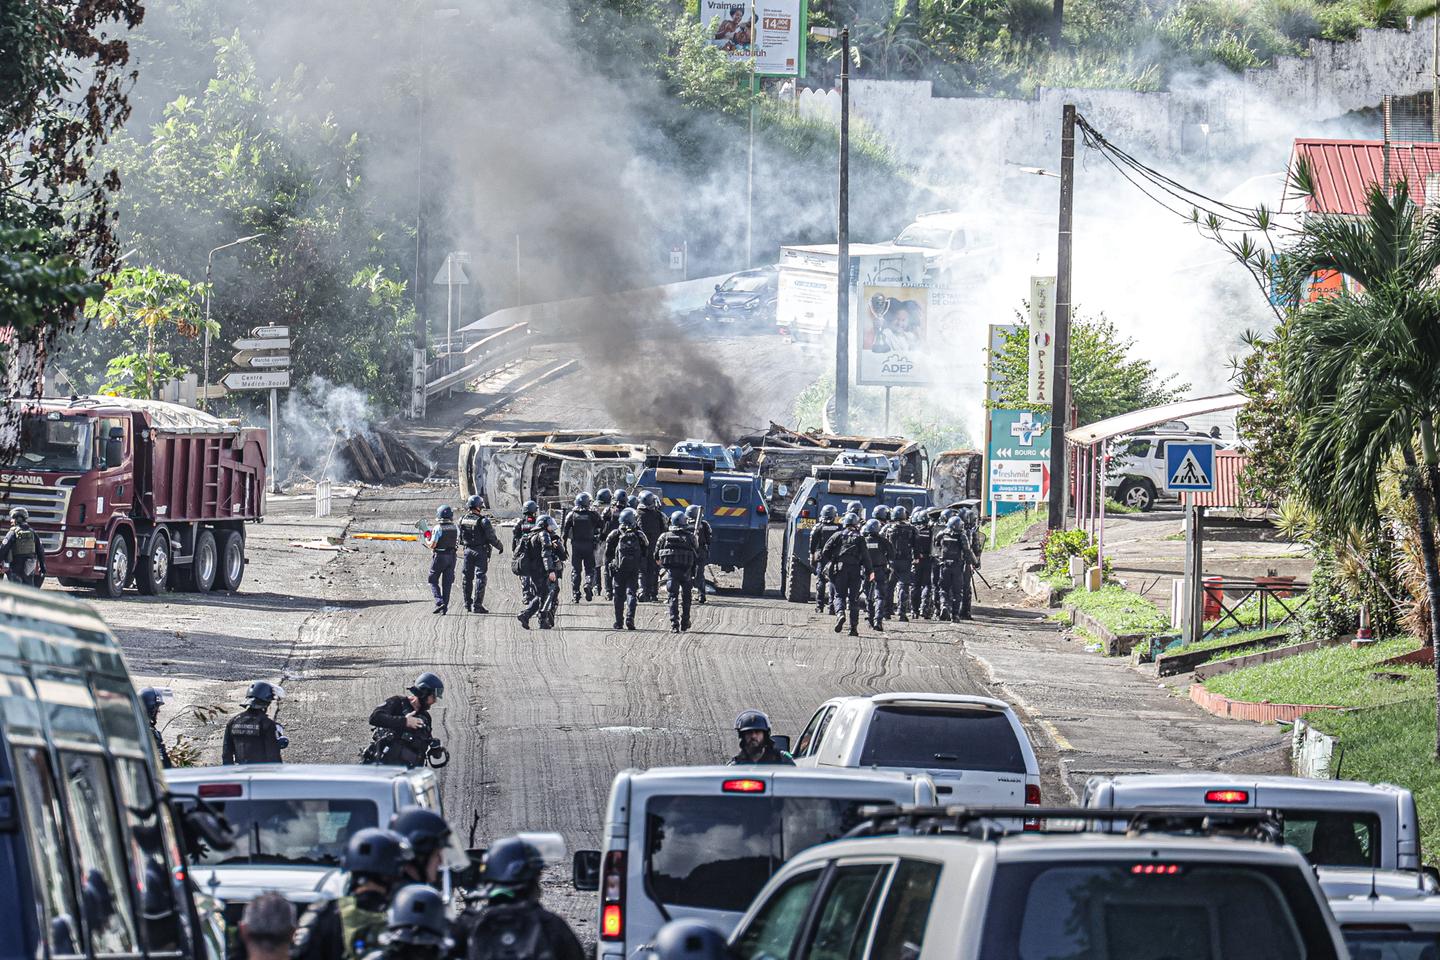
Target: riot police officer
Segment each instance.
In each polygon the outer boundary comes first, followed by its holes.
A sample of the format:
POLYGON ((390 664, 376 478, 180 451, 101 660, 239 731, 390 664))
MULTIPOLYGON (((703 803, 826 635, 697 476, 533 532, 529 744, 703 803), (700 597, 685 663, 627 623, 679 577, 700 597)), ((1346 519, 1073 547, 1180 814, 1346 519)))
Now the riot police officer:
POLYGON ((827 504, 822 507, 816 524, 811 531, 809 554, 809 565, 815 576, 816 588, 816 612, 823 612, 829 604, 829 590, 823 567, 819 560, 820 554, 828 540, 842 529, 837 508, 832 504, 827 504))
POLYGON ((650 543, 639 528, 637 512, 628 507, 618 512, 618 527, 608 535, 605 546, 604 561, 608 576, 613 586, 614 629, 621 629, 622 625, 629 630, 635 630, 635 613, 643 567, 649 563, 650 543))
POLYGON ((379 937, 380 948, 367 955, 365 960, 442 960, 454 946, 444 899, 440 893, 431 887, 419 883, 402 886, 395 895, 388 911, 386 927, 379 937))
POLYGON ((913 617, 929 619, 933 616, 935 598, 933 586, 934 562, 932 511, 923 508, 915 512, 913 524, 916 532, 911 592, 911 612, 913 617))
POLYGON ((535 530, 539 512, 538 503, 529 499, 522 507, 522 512, 512 528, 512 571, 519 577, 522 603, 528 603, 531 599, 531 578, 522 570, 525 564, 520 554, 520 546, 525 537, 535 530))
MULTIPOLYGON (((666 530, 667 526, 658 497, 652 491, 645 491, 640 496, 638 514, 641 531, 652 546, 652 558, 661 536, 666 530)), ((658 600, 659 578, 659 567, 655 562, 646 564, 642 577, 642 601, 651 602, 658 600)))
POLYGON ((545 513, 536 518, 535 529, 527 535, 518 549, 524 552, 522 561, 528 583, 528 602, 516 619, 528 631, 531 618, 539 614, 540 628, 549 629, 554 626, 564 562, 566 556, 557 532, 557 526, 553 518, 545 513))
POLYGON ((847 611, 849 618, 849 635, 858 637, 858 621, 862 590, 872 577, 873 568, 861 529, 861 519, 858 513, 846 513, 843 518, 843 529, 828 540, 818 559, 825 568, 832 590, 832 604, 837 616, 835 632, 840 632, 844 629, 847 611))
POLYGON ((707 601, 706 568, 708 564, 710 548, 713 541, 713 528, 703 516, 703 508, 698 504, 691 504, 685 510, 687 525, 695 537, 697 545, 697 559, 693 579, 698 603, 704 605, 707 601))
POLYGON ((699 552, 694 534, 688 529, 684 512, 676 509, 671 515, 669 529, 661 535, 655 549, 656 564, 665 570, 667 595, 672 632, 676 633, 688 631, 691 625, 692 580, 699 552))
POLYGON ((159 690, 148 687, 140 690, 140 697, 148 718, 150 728, 157 753, 163 768, 172 768, 173 764, 170 758, 161 734, 157 726, 158 715, 163 699, 159 690))
POLYGON ((908 510, 903 506, 897 506, 892 513, 892 519, 881 532, 891 546, 892 556, 887 607, 888 611, 898 611, 898 619, 902 622, 908 622, 911 610, 911 586, 913 581, 916 556, 917 530, 908 520, 908 510))
POLYGON ((412 767, 422 764, 433 743, 433 725, 430 708, 444 696, 444 684, 435 673, 426 672, 419 675, 406 694, 389 697, 372 711, 368 722, 374 730, 371 743, 362 756, 362 762, 412 767))
POLYGON ((0 542, 0 563, 6 564, 6 577, 12 582, 38 587, 42 584, 46 574, 44 551, 39 535, 30 527, 28 509, 16 506, 10 510, 9 515, 12 526, 0 542))
MULTIPOLYGON (((862 532, 873 576, 866 586, 867 596, 867 616, 869 625, 876 631, 883 631, 883 621, 888 615, 888 572, 893 561, 893 549, 882 533, 881 520, 873 516, 863 524, 862 532)), ((877 514, 882 508, 876 507, 877 514)))
POLYGON ((467 502, 467 512, 458 525, 459 540, 464 550, 464 558, 462 570, 462 588, 466 612, 489 613, 483 603, 488 582, 488 568, 491 550, 503 554, 503 547, 490 519, 484 512, 484 499, 478 495, 472 495, 467 502))
POLYGON ((941 594, 940 619, 954 622, 960 619, 973 619, 971 614, 970 579, 976 559, 971 542, 971 536, 960 516, 952 516, 936 542, 936 552, 941 594))
POLYGON ((246 709, 227 722, 222 745, 222 765, 282 762, 281 751, 289 745, 283 727, 268 715, 270 704, 284 696, 283 688, 264 681, 256 681, 248 688, 245 704, 246 709))
POLYGON ((435 602, 433 614, 446 615, 454 580, 456 557, 459 540, 459 531, 453 520, 453 509, 448 505, 441 505, 436 512, 436 524, 426 542, 432 553, 432 558, 428 580, 435 602))
POLYGON ((444 817, 436 811, 416 806, 406 806, 393 814, 388 828, 404 837, 411 847, 415 857, 404 866, 405 879, 416 883, 427 884, 438 889, 440 885, 441 870, 446 864, 445 854, 451 842, 452 831, 444 817))
POLYGON ((360 960, 377 945, 388 921, 386 911, 392 894, 400 883, 405 865, 413 859, 413 852, 405 839, 394 831, 367 827, 354 833, 348 843, 341 865, 350 873, 347 893, 337 899, 319 901, 305 913, 296 931, 291 953, 292 960, 360 960))
POLYGON ((584 955, 580 941, 564 920, 540 905, 540 881, 545 864, 538 849, 521 837, 498 840, 486 851, 481 877, 486 886, 486 900, 481 908, 467 910, 455 923, 457 938, 467 960, 489 960, 493 958, 512 957, 522 960, 582 960, 584 955))
POLYGON ((582 590, 582 574, 584 599, 589 602, 598 588, 595 554, 603 524, 603 518, 593 509, 590 494, 582 492, 576 496, 573 509, 565 517, 562 529, 562 541, 568 548, 571 566, 572 601, 579 604, 582 590))
POLYGON ((609 488, 601 488, 595 495, 595 510, 600 518, 600 527, 596 540, 595 559, 598 580, 607 600, 611 598, 611 586, 603 559, 604 545, 609 533, 615 529, 617 522, 612 512, 613 494, 609 488))
POLYGON ((795 765, 789 754, 778 749, 771 737, 771 726, 767 715, 761 711, 752 709, 741 712, 736 718, 735 729, 739 742, 739 752, 729 760, 729 765, 761 764, 782 765, 795 765))

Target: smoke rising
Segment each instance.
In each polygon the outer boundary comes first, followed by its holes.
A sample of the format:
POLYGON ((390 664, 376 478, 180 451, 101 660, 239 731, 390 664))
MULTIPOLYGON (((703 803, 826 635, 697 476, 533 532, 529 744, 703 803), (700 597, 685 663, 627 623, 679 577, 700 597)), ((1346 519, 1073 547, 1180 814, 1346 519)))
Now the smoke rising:
POLYGON ((321 377, 311 377, 304 383, 289 390, 279 412, 279 418, 286 449, 282 462, 291 472, 304 474, 316 480, 327 478, 338 481, 351 479, 345 459, 338 449, 353 435, 370 436, 375 413, 367 397, 360 391, 350 386, 333 384, 321 377))

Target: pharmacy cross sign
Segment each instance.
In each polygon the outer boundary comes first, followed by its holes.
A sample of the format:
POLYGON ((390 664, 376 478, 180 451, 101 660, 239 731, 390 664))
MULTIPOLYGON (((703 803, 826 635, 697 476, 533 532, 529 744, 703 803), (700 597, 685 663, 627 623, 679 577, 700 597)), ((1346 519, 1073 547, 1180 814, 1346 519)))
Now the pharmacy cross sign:
POLYGON ((1010 434, 1018 439, 1021 446, 1026 447, 1033 446, 1034 437, 1047 429, 1045 425, 1036 424, 1030 412, 1022 412, 1017 421, 1010 426, 1010 434))

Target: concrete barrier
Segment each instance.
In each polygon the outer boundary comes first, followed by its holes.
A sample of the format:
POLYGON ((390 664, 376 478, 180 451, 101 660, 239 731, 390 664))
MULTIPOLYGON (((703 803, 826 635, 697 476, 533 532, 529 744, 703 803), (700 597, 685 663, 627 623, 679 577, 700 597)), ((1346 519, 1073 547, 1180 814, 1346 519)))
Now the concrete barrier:
POLYGON ((1340 742, 1338 738, 1322 733, 1302 719, 1297 719, 1292 734, 1292 770, 1295 775, 1315 779, 1332 779, 1336 772, 1336 764, 1340 755, 1340 742))
POLYGON ((1341 710, 1346 708, 1329 705, 1260 703, 1235 700, 1210 692, 1200 683, 1192 683, 1189 687, 1190 699, 1207 712, 1223 718, 1243 720, 1259 723, 1292 722, 1307 713, 1320 710, 1341 710))

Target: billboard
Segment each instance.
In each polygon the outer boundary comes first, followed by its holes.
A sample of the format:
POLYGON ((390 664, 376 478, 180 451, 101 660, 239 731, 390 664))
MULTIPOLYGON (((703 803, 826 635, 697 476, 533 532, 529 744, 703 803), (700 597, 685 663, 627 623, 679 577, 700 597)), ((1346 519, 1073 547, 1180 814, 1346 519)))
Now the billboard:
POLYGON ((898 386, 924 386, 930 382, 931 375, 927 344, 929 332, 929 287, 863 284, 860 288, 860 301, 858 305, 858 345, 855 383, 863 385, 898 386))
POLYGON ((990 414, 990 437, 987 447, 987 469, 989 480, 989 497, 993 502, 1042 503, 1048 499, 1050 481, 1049 468, 1050 446, 1049 413, 1008 409, 991 409, 990 414))
POLYGON ((756 75, 770 77, 803 77, 805 73, 806 37, 809 0, 699 0, 699 15, 708 42, 726 52, 733 62, 750 64, 753 56, 756 75))
POLYGON ((1031 277, 1029 305, 1029 335, 1028 402, 1039 404, 1052 404, 1055 379, 1053 353, 1055 348, 1053 344, 1056 328, 1054 290, 1056 281, 1054 277, 1031 277))

